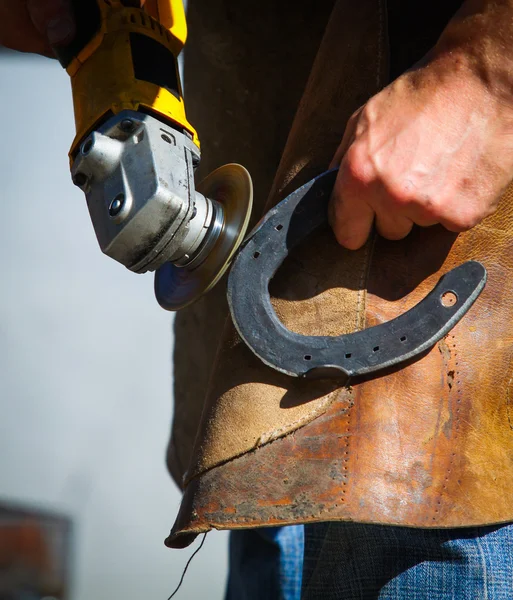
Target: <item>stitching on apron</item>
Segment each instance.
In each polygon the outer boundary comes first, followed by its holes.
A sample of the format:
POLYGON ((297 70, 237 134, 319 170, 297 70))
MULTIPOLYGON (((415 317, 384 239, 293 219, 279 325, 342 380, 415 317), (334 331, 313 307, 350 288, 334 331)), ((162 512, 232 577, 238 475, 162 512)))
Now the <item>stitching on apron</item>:
POLYGON ((511 387, 513 380, 513 373, 508 382, 506 390, 506 410, 509 426, 513 432, 512 408, 511 395, 511 387))
MULTIPOLYGON (((356 314, 356 321, 355 326, 357 330, 362 329, 365 325, 366 316, 365 314, 367 295, 367 284, 374 248, 376 237, 376 232, 371 233, 371 241, 367 243, 362 261, 362 267, 360 275, 356 314)), ((384 35, 385 21, 384 0, 377 0, 378 10, 378 47, 376 65, 376 80, 377 92, 383 87, 383 80, 382 76, 383 70, 382 66, 383 56, 383 48, 386 40, 384 35)))
POLYGON ((365 323, 365 309, 367 292, 366 294, 366 285, 367 277, 370 265, 370 259, 371 251, 370 251, 374 244, 374 238, 372 241, 367 243, 364 250, 364 255, 362 260, 362 264, 358 286, 359 288, 357 298, 356 316, 355 329, 357 330, 362 329, 365 323))

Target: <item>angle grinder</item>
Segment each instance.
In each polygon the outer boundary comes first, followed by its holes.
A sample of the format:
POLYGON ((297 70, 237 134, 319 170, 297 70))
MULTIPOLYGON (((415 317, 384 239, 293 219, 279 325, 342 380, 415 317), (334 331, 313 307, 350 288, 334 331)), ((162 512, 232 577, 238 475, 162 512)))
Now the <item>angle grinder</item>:
POLYGON ((246 232, 252 207, 252 181, 245 168, 236 164, 225 165, 212 173, 196 188, 194 182, 194 172, 200 162, 200 146, 197 133, 186 118, 177 58, 186 41, 187 29, 182 0, 72 0, 77 26, 77 35, 69 46, 54 49, 58 58, 71 77, 77 133, 69 154, 73 181, 85 193, 88 207, 98 241, 103 252, 137 273, 156 271, 155 288, 157 300, 166 310, 178 310, 192 303, 213 287, 227 269, 246 232))

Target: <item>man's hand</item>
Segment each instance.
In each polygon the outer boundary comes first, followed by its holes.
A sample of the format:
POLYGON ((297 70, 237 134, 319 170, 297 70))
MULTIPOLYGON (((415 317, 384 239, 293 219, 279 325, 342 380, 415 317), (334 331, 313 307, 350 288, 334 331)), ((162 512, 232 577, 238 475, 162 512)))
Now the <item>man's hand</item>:
POLYGON ((12 49, 27 52, 32 52, 52 56, 51 46, 59 46, 70 42, 75 34, 75 26, 69 0, 0 0, 0 44, 12 49))
MULTIPOLYGON (((513 78, 513 31, 493 27, 493 15, 480 15, 473 29, 472 18, 448 28, 448 41, 443 39, 424 65, 406 73, 374 97, 352 117, 331 166, 341 165, 331 203, 330 220, 339 244, 356 250, 366 242, 374 222, 379 233, 390 240, 406 237, 414 224, 425 226, 440 223, 451 231, 466 231, 495 211, 500 195, 513 177, 513 102, 510 97, 513 78), (497 55, 498 48, 510 56, 497 55), (478 43, 484 36, 487 43, 478 43), (466 47, 471 38, 471 49, 466 47)), ((502 22, 513 23, 513 9, 503 5, 510 15, 498 15, 502 22)))

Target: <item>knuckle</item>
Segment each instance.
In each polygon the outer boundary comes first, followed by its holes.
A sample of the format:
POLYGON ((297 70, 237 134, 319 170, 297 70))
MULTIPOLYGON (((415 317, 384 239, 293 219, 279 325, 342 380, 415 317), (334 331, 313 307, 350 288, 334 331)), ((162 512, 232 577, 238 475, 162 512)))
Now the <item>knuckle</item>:
POLYGON ((444 196, 439 194, 433 195, 426 193, 420 197, 417 207, 418 209, 416 212, 422 219, 435 223, 439 223, 447 211, 447 207, 449 204, 450 198, 444 196))
POLYGON ((421 206, 423 215, 430 219, 437 221, 441 218, 443 210, 445 203, 441 197, 425 194, 422 200, 421 206))
POLYGON ((394 178, 389 176, 384 183, 390 201, 393 207, 407 211, 413 210, 413 214, 421 215, 423 219, 438 221, 444 213, 445 207, 447 203, 443 196, 432 194, 421 186, 417 186, 410 180, 394 180, 394 178))
POLYGON ((374 121, 377 114, 377 110, 375 106, 376 102, 376 97, 371 97, 368 101, 363 107, 360 114, 362 119, 365 123, 370 123, 374 121))
POLYGON ((388 196, 388 199, 393 208, 398 208, 403 209, 415 204, 419 204, 420 200, 418 191, 411 181, 399 178, 393 173, 387 172, 389 173, 383 173, 381 178, 383 186, 388 196))
POLYGON ((397 182, 389 179, 384 181, 385 187, 388 193, 392 205, 399 208, 403 208, 415 203, 415 198, 410 187, 406 184, 402 182, 397 182))
POLYGON ((473 209, 467 209, 458 212, 445 219, 450 230, 461 232, 468 231, 480 223, 484 217, 481 213, 473 209))
POLYGON ((361 145, 355 142, 348 150, 344 159, 343 166, 346 182, 356 183, 362 186, 368 186, 375 180, 376 174, 374 165, 361 145))

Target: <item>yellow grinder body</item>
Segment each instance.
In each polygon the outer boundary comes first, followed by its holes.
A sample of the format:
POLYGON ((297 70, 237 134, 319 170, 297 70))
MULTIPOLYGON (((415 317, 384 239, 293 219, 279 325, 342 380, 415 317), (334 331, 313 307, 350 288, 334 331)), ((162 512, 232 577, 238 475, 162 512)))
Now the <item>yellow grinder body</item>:
POLYGON ((115 0, 74 0, 73 4, 76 15, 78 31, 74 42, 69 47, 56 49, 57 56, 71 77, 77 134, 71 150, 72 157, 85 136, 108 117, 126 109, 143 112, 150 111, 165 121, 173 123, 187 131, 199 146, 197 134, 186 118, 181 84, 178 72, 177 58, 185 43, 187 35, 187 28, 182 0, 161 0, 145 3, 142 9, 132 5, 140 3, 115 0))

